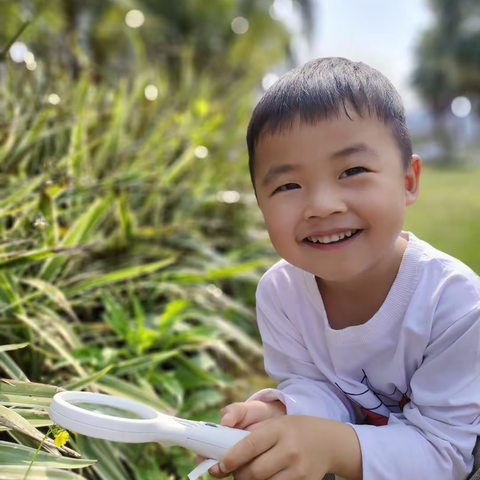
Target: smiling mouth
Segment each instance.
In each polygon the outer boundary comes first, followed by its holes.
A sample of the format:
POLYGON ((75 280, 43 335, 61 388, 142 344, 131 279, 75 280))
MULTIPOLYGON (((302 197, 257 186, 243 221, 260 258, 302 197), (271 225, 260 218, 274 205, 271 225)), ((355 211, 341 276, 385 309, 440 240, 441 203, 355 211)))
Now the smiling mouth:
POLYGON ((329 245, 341 243, 351 239, 363 231, 363 230, 359 229, 361 230, 356 230, 351 236, 347 237, 345 237, 339 240, 326 243, 318 242, 313 242, 306 238, 302 241, 310 244, 329 245))

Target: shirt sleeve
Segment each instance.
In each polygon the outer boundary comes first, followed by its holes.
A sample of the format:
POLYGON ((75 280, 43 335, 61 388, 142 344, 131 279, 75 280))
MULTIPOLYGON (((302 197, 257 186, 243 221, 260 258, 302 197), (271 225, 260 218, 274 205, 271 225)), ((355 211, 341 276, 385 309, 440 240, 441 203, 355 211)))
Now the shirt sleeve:
POLYGON ((427 346, 422 364, 411 378, 411 401, 405 405, 402 414, 391 414, 387 425, 380 427, 350 424, 355 430, 361 444, 364 480, 402 480, 407 479, 465 480, 473 468, 472 450, 480 433, 480 305, 451 325, 427 346))
POLYGON ((280 400, 286 407, 287 414, 295 414, 315 416, 345 422, 355 421, 355 416, 353 408, 346 396, 333 385, 327 379, 313 362, 300 333, 274 300, 274 296, 264 292, 260 295, 257 290, 257 321, 262 339, 264 356, 265 370, 269 376, 277 385, 276 389, 271 388, 262 390, 251 396, 247 401, 259 400, 266 402, 280 400))

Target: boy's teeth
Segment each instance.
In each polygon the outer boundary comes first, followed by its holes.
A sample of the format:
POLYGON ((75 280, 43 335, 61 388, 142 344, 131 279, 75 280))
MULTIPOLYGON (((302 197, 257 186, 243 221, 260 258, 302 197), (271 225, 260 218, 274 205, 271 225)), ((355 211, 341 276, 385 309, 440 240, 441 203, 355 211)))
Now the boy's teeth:
POLYGON ((356 230, 350 230, 352 231, 347 231, 343 233, 329 236, 318 237, 316 236, 312 237, 308 237, 308 238, 311 242, 318 243, 331 243, 342 239, 346 237, 349 237, 358 231, 356 230))

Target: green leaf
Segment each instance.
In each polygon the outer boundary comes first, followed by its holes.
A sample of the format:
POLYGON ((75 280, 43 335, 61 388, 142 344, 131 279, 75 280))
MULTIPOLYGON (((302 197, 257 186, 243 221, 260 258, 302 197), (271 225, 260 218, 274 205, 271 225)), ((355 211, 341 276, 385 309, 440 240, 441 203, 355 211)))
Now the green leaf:
POLYGON ((156 395, 154 395, 142 388, 136 386, 130 382, 125 381, 109 375, 104 375, 99 381, 97 385, 98 389, 105 393, 112 395, 130 399, 142 403, 159 411, 170 415, 174 414, 174 409, 160 398, 156 395))
POLYGON ((87 457, 95 457, 101 460, 91 467, 102 480, 131 480, 120 460, 120 455, 119 450, 113 443, 103 440, 77 435, 75 441, 71 442, 75 449, 87 457))
POLYGON ((7 408, 0 404, 0 423, 3 423, 4 426, 7 423, 11 423, 23 433, 28 434, 33 437, 42 436, 41 432, 32 426, 25 418, 20 415, 14 410, 7 408))
POLYGON ((114 366, 112 373, 116 375, 122 375, 143 369, 162 362, 178 354, 180 350, 171 350, 169 351, 156 353, 154 354, 145 355, 132 359, 121 362, 114 366))
POLYGON ((193 148, 188 148, 163 174, 160 179, 159 184, 160 187, 164 187, 169 185, 189 166, 192 161, 196 159, 193 148))
POLYGON ((29 327, 48 344, 57 351, 61 358, 66 358, 75 369, 80 376, 87 376, 87 373, 79 362, 71 355, 66 346, 62 345, 55 336, 52 336, 50 332, 44 328, 41 321, 27 317, 26 315, 19 315, 15 316, 29 327))
POLYGON ((269 261, 262 259, 230 266, 212 269, 204 272, 186 271, 171 271, 161 275, 161 280, 174 280, 181 283, 195 283, 207 281, 213 281, 228 278, 235 277, 242 273, 248 272, 259 268, 264 267, 270 263, 269 261))
POLYGON ((0 393, 0 405, 5 405, 17 407, 23 407, 42 408, 49 407, 51 403, 51 399, 47 398, 39 397, 34 397, 22 395, 6 394, 0 393))
POLYGON ((31 251, 17 255, 0 263, 0 270, 11 269, 28 265, 31 263, 46 259, 50 257, 54 257, 62 261, 62 256, 73 251, 85 248, 84 244, 79 246, 67 247, 61 247, 49 249, 31 251))
MULTIPOLYGON (((27 382, 29 382, 28 378, 22 370, 14 361, 9 355, 3 352, 0 352, 0 370, 3 370, 10 378, 27 382)), ((1 392, 1 382, 0 384, 0 394, 1 392)))
POLYGON ((5 207, 10 207, 15 204, 19 202, 23 201, 43 182, 43 177, 40 175, 36 177, 31 179, 30 179, 21 186, 19 185, 15 188, 11 194, 1 200, 0 201, 0 210, 5 207))
POLYGON ((66 343, 67 348, 77 349, 82 347, 84 345, 80 338, 75 331, 75 325, 67 321, 55 311, 43 304, 37 304, 36 309, 37 317, 39 322, 43 322, 49 330, 51 334, 59 339, 63 339, 66 343))
MULTIPOLYGON (((30 469, 27 479, 32 480, 87 480, 85 477, 68 471, 43 467, 38 467, 34 466, 30 469)), ((28 469, 28 466, 6 465, 2 465, 0 472, 0 480, 23 480, 24 476, 28 469)))
MULTIPOLYGON (((48 412, 44 411, 29 409, 16 409, 12 411, 14 411, 25 419, 33 426, 36 428, 48 426, 52 426, 54 422, 49 418, 48 412)), ((8 427, 0 426, 0 431, 10 430, 8 427)))
MULTIPOLYGON (((15 444, 4 441, 0 441, 0 472, 4 472, 4 465, 26 465, 27 468, 35 454, 36 450, 28 447, 15 444)), ((72 469, 83 468, 95 464, 97 460, 83 459, 76 459, 62 456, 52 455, 46 452, 39 451, 32 468, 36 466, 60 468, 72 469)))
POLYGON ((0 346, 0 352, 2 352, 20 349, 25 347, 30 344, 28 343, 24 343, 20 344, 13 344, 0 346))
MULTIPOLYGON (((72 246, 78 244, 84 243, 91 234, 94 229, 101 220, 110 207, 111 201, 110 195, 96 201, 90 207, 75 223, 69 230, 62 242, 62 246, 72 246)), ((57 257, 45 263, 41 273, 41 278, 47 281, 51 281, 54 277, 58 275, 65 262, 65 258, 61 258, 57 257)))
POLYGON ((105 292, 103 290, 100 294, 105 307, 105 311, 103 315, 103 321, 112 328, 115 333, 122 339, 125 339, 130 329, 129 322, 129 313, 125 307, 105 292))
POLYGON ((187 369, 191 371, 198 380, 202 380, 207 383, 225 387, 227 386, 225 382, 221 379, 214 376, 210 374, 196 365, 190 360, 183 355, 178 355, 174 360, 184 365, 187 369))
POLYGON ((159 373, 155 375, 155 383, 159 384, 161 389, 171 394, 174 398, 177 406, 183 402, 183 400, 185 391, 181 383, 177 377, 177 371, 172 370, 165 372, 159 373))
MULTIPOLYGON (((33 426, 23 417, 13 410, 0 405, 0 424, 8 428, 25 435, 35 440, 40 444, 45 436, 33 426)), ((53 453, 57 450, 50 439, 46 439, 42 447, 53 453)))
POLYGON ((158 323, 158 327, 160 332, 169 332, 176 321, 182 318, 180 314, 185 311, 185 309, 193 303, 187 299, 176 299, 169 302, 166 306, 160 318, 158 323))
POLYGON ((221 405, 225 400, 225 395, 221 392, 209 388, 197 391, 192 394, 182 406, 181 413, 184 415, 189 415, 200 411, 216 405, 221 405))
POLYGON ((37 278, 26 278, 21 281, 32 286, 38 290, 43 293, 48 297, 56 304, 62 308, 74 321, 79 321, 69 302, 62 291, 59 288, 52 284, 37 278))
POLYGON ((32 383, 25 381, 9 380, 9 383, 0 382, 0 405, 8 405, 22 407, 31 407, 35 408, 42 407, 49 407, 52 399, 55 394, 65 390, 55 386, 37 383, 32 383))
POLYGON ((113 365, 109 365, 109 366, 94 374, 66 384, 62 387, 66 390, 81 390, 92 383, 96 381, 112 369, 113 365))
POLYGON ((263 350, 260 343, 246 334, 243 330, 239 328, 232 322, 213 315, 208 316, 200 313, 196 313, 195 317, 200 319, 205 324, 214 326, 219 331, 223 332, 229 336, 231 340, 237 343, 247 350, 251 354, 259 357, 263 356, 263 350))
POLYGON ((8 306, 10 308, 12 308, 19 313, 24 313, 23 308, 19 304, 21 299, 19 295, 18 286, 15 277, 8 271, 0 272, 0 298, 2 298, 8 306))
POLYGON ((129 280, 145 274, 151 273, 171 265, 176 259, 172 257, 161 261, 145 265, 136 266, 112 272, 93 278, 83 281, 81 281, 71 287, 65 288, 66 295, 70 297, 78 294, 84 291, 99 287, 113 283, 129 280))

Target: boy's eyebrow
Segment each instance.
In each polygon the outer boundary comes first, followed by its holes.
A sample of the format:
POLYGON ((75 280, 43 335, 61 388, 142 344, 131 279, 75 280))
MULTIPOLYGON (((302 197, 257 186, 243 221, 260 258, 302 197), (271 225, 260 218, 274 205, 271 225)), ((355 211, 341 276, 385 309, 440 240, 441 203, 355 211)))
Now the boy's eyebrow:
MULTIPOLYGON (((372 156, 378 157, 378 153, 374 149, 370 147, 366 144, 362 142, 351 145, 351 146, 343 148, 331 154, 329 158, 333 160, 335 159, 344 158, 350 155, 358 153, 366 153, 372 156)), ((300 169, 299 165, 289 164, 282 164, 277 166, 271 167, 267 172, 263 179, 262 184, 263 186, 267 186, 274 178, 284 173, 286 173, 300 169)))
POLYGON ((360 142, 350 146, 333 153, 330 157, 332 159, 349 156, 349 155, 357 153, 366 153, 372 156, 378 157, 378 153, 374 149, 370 147, 364 142, 360 142))

